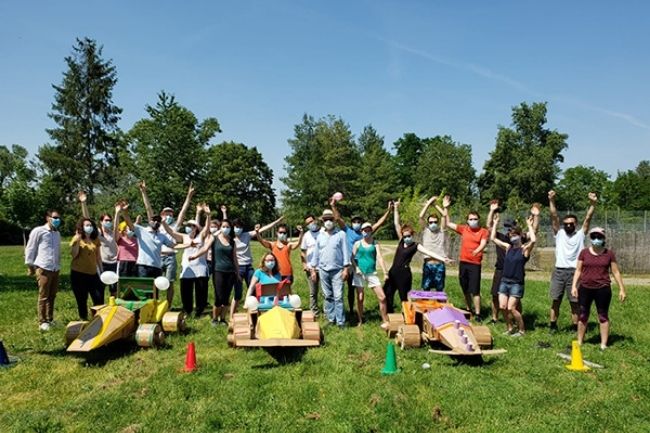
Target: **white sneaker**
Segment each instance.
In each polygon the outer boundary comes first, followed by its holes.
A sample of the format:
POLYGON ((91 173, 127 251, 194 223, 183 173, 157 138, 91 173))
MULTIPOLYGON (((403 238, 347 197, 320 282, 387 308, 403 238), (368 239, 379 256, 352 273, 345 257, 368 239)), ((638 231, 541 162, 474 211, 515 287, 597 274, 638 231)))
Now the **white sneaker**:
POLYGON ((46 322, 44 322, 39 325, 39 330, 42 331, 46 332, 50 330, 50 324, 46 322))

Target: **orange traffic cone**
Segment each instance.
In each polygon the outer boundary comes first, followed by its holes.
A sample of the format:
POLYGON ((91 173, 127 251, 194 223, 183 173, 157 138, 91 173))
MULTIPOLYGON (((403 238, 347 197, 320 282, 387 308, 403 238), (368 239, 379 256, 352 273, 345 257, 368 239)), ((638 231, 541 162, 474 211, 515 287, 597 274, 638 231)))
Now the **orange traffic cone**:
POLYGON ((194 372, 197 368, 196 359, 195 346, 193 341, 188 344, 184 370, 186 372, 194 372))
POLYGON ((580 346, 577 340, 573 340, 572 345, 571 364, 564 366, 568 369, 572 371, 587 371, 591 369, 585 365, 583 359, 580 346))

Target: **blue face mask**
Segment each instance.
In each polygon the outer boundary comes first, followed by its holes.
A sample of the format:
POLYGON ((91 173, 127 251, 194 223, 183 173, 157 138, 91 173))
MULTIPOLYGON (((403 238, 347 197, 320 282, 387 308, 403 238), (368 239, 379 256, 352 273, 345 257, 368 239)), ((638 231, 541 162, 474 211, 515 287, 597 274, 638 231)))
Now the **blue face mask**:
POLYGON ((240 236, 243 231, 244 230, 240 227, 235 227, 234 230, 235 235, 240 236))
POLYGON ((185 229, 185 233, 187 234, 191 234, 193 230, 194 229, 190 226, 186 226, 185 229))
POLYGON ((468 220, 468 224, 470 228, 474 229, 479 227, 479 221, 477 220, 468 220))
POLYGON ((50 221, 51 225, 55 228, 57 228, 60 226, 61 222, 60 218, 56 217, 52 217, 50 221))
POLYGON ((131 230, 127 230, 126 233, 128 238, 132 238, 133 237, 135 233, 132 231, 131 230))
POLYGON ((404 244, 409 245, 410 245, 414 242, 412 236, 404 236, 403 238, 404 244))
POLYGON ((285 233, 278 233, 278 240, 282 242, 286 241, 287 239, 287 234, 285 233))
POLYGON ((606 240, 597 238, 595 239, 591 239, 591 244, 596 247, 601 247, 604 245, 605 241, 606 240))
POLYGON ((93 226, 91 225, 84 225, 83 229, 86 234, 90 235, 93 231, 93 226))
POLYGON ((273 270, 273 269, 275 266, 276 262, 274 261, 265 261, 265 267, 269 270, 273 270))
POLYGON ((438 229, 438 224, 433 222, 431 223, 429 223, 429 229, 432 231, 437 231, 438 229))
POLYGON ((174 221, 174 220, 173 216, 169 215, 168 214, 165 218, 165 222, 169 225, 171 225, 174 221))
POLYGON ((221 231, 225 236, 228 236, 230 234, 231 228, 229 227, 223 227, 222 226, 221 231))
POLYGON ((314 223, 310 223, 308 226, 309 230, 313 232, 315 232, 319 230, 319 228, 318 224, 314 223))
POLYGON ((362 234, 363 238, 367 238, 371 236, 372 232, 366 231, 362 232, 362 234))
POLYGON ((112 221, 106 221, 102 222, 102 225, 105 229, 110 230, 113 228, 113 224, 112 221))
POLYGON ((521 241, 521 237, 519 236, 514 236, 510 237, 510 243, 514 245, 519 244, 521 241))

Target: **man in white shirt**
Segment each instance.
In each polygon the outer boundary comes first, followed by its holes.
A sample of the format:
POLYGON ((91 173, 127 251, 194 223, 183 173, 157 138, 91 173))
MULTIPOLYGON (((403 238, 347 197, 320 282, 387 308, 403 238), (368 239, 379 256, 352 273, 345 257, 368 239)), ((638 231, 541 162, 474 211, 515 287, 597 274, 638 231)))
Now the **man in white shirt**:
POLYGON ((315 281, 311 277, 311 268, 309 264, 311 260, 316 247, 316 240, 320 231, 320 228, 317 221, 314 216, 310 214, 304 220, 307 230, 305 233, 300 247, 301 251, 300 255, 303 269, 307 277, 310 293, 310 310, 317 316, 319 311, 318 306, 318 301, 319 279, 317 272, 315 281))
POLYGON ((54 302, 57 293, 60 267, 60 233, 58 232, 61 222, 60 213, 54 210, 49 210, 46 214, 46 223, 33 229, 30 233, 28 242, 25 249, 25 263, 28 268, 28 275, 35 275, 39 291, 38 300, 38 310, 39 330, 48 331, 53 321, 54 302))

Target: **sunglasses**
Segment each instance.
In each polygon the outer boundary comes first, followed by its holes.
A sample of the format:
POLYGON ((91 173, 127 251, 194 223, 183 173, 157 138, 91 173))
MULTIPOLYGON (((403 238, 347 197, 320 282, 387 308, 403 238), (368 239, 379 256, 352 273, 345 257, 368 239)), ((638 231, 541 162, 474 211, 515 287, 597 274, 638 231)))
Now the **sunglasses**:
POLYGON ((600 239, 604 240, 605 238, 605 236, 601 234, 592 234, 591 236, 590 234, 590 239, 600 239))
POLYGON ((278 231, 277 234, 287 234, 287 232, 285 231, 278 231))
POLYGON ((468 221, 477 221, 480 219, 476 218, 468 218, 468 221))

